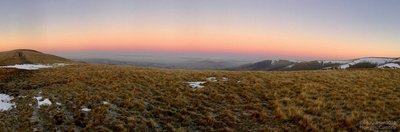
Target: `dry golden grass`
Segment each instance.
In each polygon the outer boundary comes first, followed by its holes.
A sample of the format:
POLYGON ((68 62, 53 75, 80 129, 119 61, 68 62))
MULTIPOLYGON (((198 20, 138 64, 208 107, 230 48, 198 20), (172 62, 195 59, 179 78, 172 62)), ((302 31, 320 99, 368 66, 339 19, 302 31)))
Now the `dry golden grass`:
POLYGON ((19 49, 21 50, 16 50, 10 51, 0 52, 0 66, 3 65, 25 64, 29 63, 40 64, 44 64, 63 63, 78 63, 67 59, 52 55, 48 54, 45 54, 37 51, 24 49, 19 49))
POLYGON ((0 87, 0 93, 5 93, 16 97, 17 108, 10 111, 0 112, 0 128, 4 131, 31 131, 35 129, 39 131, 70 130, 93 131, 240 131, 373 131, 374 122, 385 122, 392 121, 395 126, 388 130, 400 130, 398 124, 400 117, 400 70, 367 69, 355 70, 309 71, 283 72, 244 72, 208 71, 167 70, 118 66, 96 65, 72 65, 66 67, 28 71, 9 69, 0 69, 0 83, 5 84, 0 87), (213 76, 218 78, 227 77, 230 81, 207 82, 204 88, 193 90, 186 82, 191 81, 206 81, 206 78, 213 76), (36 107, 36 100, 32 98, 39 95, 48 98, 54 103, 50 106, 36 107), (81 112, 82 107, 93 109, 89 112, 81 112), (55 102, 63 104, 59 107, 55 102))

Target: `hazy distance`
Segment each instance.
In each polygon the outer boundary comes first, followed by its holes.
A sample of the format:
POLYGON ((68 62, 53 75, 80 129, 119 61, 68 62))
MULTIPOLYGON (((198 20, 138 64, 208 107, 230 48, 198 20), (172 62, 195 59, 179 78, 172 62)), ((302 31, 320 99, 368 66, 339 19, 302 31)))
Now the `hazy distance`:
POLYGON ((221 54, 213 53, 215 54, 205 53, 180 53, 162 52, 164 53, 156 52, 132 52, 110 51, 85 51, 80 52, 74 51, 76 52, 50 52, 50 53, 70 59, 75 60, 93 63, 106 64, 127 65, 131 65, 149 67, 169 68, 180 69, 221 69, 233 67, 266 59, 276 58, 278 57, 269 57, 255 56, 232 54, 221 54))

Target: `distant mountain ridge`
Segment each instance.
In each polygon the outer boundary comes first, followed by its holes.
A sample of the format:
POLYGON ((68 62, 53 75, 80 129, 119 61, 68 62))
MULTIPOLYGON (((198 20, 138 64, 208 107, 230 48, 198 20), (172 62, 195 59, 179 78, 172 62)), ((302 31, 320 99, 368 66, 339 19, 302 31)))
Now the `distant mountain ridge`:
POLYGON ((349 60, 325 60, 307 61, 303 61, 281 60, 264 60, 259 62, 248 64, 243 65, 238 67, 229 68, 225 70, 254 71, 285 71, 308 70, 315 70, 334 69, 338 69, 361 68, 400 68, 400 58, 378 57, 367 57, 363 58, 349 60))
POLYGON ((191 60, 176 62, 170 62, 140 61, 124 61, 111 59, 93 58, 91 59, 80 59, 78 60, 83 61, 89 63, 103 64, 118 65, 129 65, 143 67, 165 68, 168 69, 189 69, 202 70, 217 69, 221 69, 228 68, 233 66, 237 66, 248 63, 249 62, 244 62, 244 63, 233 61, 225 60, 221 61, 205 60, 199 59, 201 60, 191 60))
MULTIPOLYGON (((341 69, 362 68, 391 68, 395 69, 400 68, 400 58, 378 57, 364 57, 366 58, 361 58, 349 60, 322 60, 308 61, 286 60, 265 60, 253 63, 225 60, 221 61, 203 60, 189 60, 177 62, 166 62, 160 63, 148 61, 122 61, 107 59, 94 59, 82 60, 91 63, 109 64, 118 65, 131 65, 145 67, 154 67, 172 69, 186 69, 209 70, 221 70, 244 71, 286 71, 309 70, 341 69)), ((43 53, 35 50, 27 49, 18 49, 16 50, 0 52, 0 66, 20 64, 43 64, 66 63, 80 63, 78 62, 53 55, 43 53)))
POLYGON ((60 57, 48 54, 43 53, 35 50, 27 49, 18 49, 16 50, 0 52, 0 66, 3 65, 3 66, 6 65, 25 64, 44 64, 63 63, 72 63, 73 61, 60 57))

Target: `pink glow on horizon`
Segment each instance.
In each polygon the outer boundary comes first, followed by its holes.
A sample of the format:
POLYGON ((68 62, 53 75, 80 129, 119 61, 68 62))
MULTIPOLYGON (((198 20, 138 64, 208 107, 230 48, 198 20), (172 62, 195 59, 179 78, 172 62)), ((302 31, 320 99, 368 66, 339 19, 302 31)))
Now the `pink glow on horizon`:
MULTIPOLYGON (((304 51, 288 50, 277 49, 249 48, 233 47, 229 48, 219 47, 215 47, 211 48, 206 46, 202 47, 201 46, 195 47, 155 47, 142 45, 136 46, 124 46, 126 47, 120 46, 116 47, 105 45, 99 46, 93 45, 95 46, 90 46, 79 48, 60 46, 62 47, 43 48, 37 47, 39 48, 33 48, 45 52, 63 52, 67 51, 72 52, 97 51, 110 51, 133 52, 146 52, 169 53, 193 53, 216 54, 234 54, 246 56, 278 56, 294 58, 329 59, 338 60, 359 58, 362 57, 377 56, 380 54, 374 53, 368 53, 358 52, 343 54, 342 55, 330 52, 321 52, 309 50, 305 52, 304 51)), ((384 57, 398 57, 393 55, 388 54, 384 57)))
POLYGON ((243 56, 259 56, 264 57, 304 59, 333 59, 337 60, 364 57, 400 57, 399 18, 397 13, 400 9, 396 5, 390 2, 326 1, 322 2, 288 1, 208 1, 201 0, 195 1, 138 1, 134 0, 124 1, 82 1, 76 0, 68 1, 36 2, 28 1, 2 1, 0 13, 8 14, 0 17, 0 51, 4 51, 16 49, 33 49, 45 52, 54 52, 117 51, 179 53, 230 54, 237 54, 243 56), (372 3, 385 6, 370 7, 372 3), (20 5, 32 5, 31 9, 20 5))
POLYGON ((81 44, 81 47, 77 44, 64 44, 60 45, 54 45, 43 47, 39 45, 21 46, 22 47, 14 46, 1 47, 0 50, 8 50, 24 48, 29 48, 34 49, 45 52, 59 52, 68 51, 72 52, 83 51, 117 51, 140 52, 149 52, 172 53, 206 53, 204 54, 212 53, 229 54, 233 54, 253 56, 277 56, 297 58, 309 58, 332 59, 337 60, 358 58, 361 57, 380 56, 384 55, 384 57, 399 57, 394 54, 383 54, 378 52, 348 51, 342 49, 343 53, 334 53, 338 50, 329 51, 321 50, 310 48, 305 48, 301 50, 297 48, 293 48, 282 46, 269 46, 272 48, 265 48, 262 46, 252 46, 248 47, 244 46, 227 46, 215 44, 202 45, 198 44, 187 45, 177 44, 81 44))
MULTIPOLYGON (((289 58, 335 59, 333 60, 349 59, 372 56, 385 57, 398 57, 399 55, 395 48, 381 47, 375 42, 370 42, 366 40, 361 40, 318 35, 318 32, 308 32, 306 33, 295 31, 276 30, 271 32, 254 28, 245 29, 241 29, 236 32, 224 32, 216 27, 205 31, 187 32, 177 32, 172 28, 164 27, 156 28, 159 30, 150 30, 154 28, 143 27, 134 31, 116 31, 122 27, 99 32, 91 31, 79 32, 79 30, 75 31, 63 30, 44 34, 36 39, 31 40, 26 38, 36 38, 34 37, 13 36, 12 39, 0 39, 0 44, 7 44, 0 46, 1 51, 24 48, 34 49, 46 52, 47 51, 57 52, 68 51, 133 51, 176 53, 206 53, 237 54, 245 56, 279 56, 289 58), (360 43, 364 46, 356 45, 360 43)), ((394 42, 386 42, 390 44, 394 42)))

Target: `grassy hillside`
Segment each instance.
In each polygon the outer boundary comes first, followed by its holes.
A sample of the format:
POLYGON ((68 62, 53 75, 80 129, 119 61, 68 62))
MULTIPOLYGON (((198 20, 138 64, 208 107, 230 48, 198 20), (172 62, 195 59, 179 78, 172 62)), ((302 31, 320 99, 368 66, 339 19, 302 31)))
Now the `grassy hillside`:
POLYGON ((10 51, 0 52, 0 65, 5 65, 24 64, 44 64, 63 63, 69 63, 73 62, 67 59, 56 56, 43 53, 34 50, 22 49, 18 49, 20 50, 16 50, 10 51))
POLYGON ((383 125, 396 129, 400 128, 398 124, 400 117, 400 70, 388 70, 380 69, 360 70, 273 72, 242 72, 167 70, 100 65, 70 65, 70 66, 32 71, 9 69, 0 69, 0 93, 4 93, 15 97, 16 108, 9 111, 0 112, 0 128, 4 131, 58 130, 103 131, 218 131, 265 131, 276 130, 299 131, 305 130, 312 131, 339 131, 372 130, 378 124, 375 122, 389 122, 383 125), (218 82, 209 81, 204 84, 204 88, 193 90, 186 82, 191 81, 207 81, 207 77, 217 77, 218 82), (38 109, 36 96, 47 98, 53 103, 49 106, 42 106, 38 109), (82 111, 82 108, 88 108, 92 111, 82 111), (224 76, 229 80, 221 81, 224 76), (390 122, 398 122, 391 125, 390 122))

